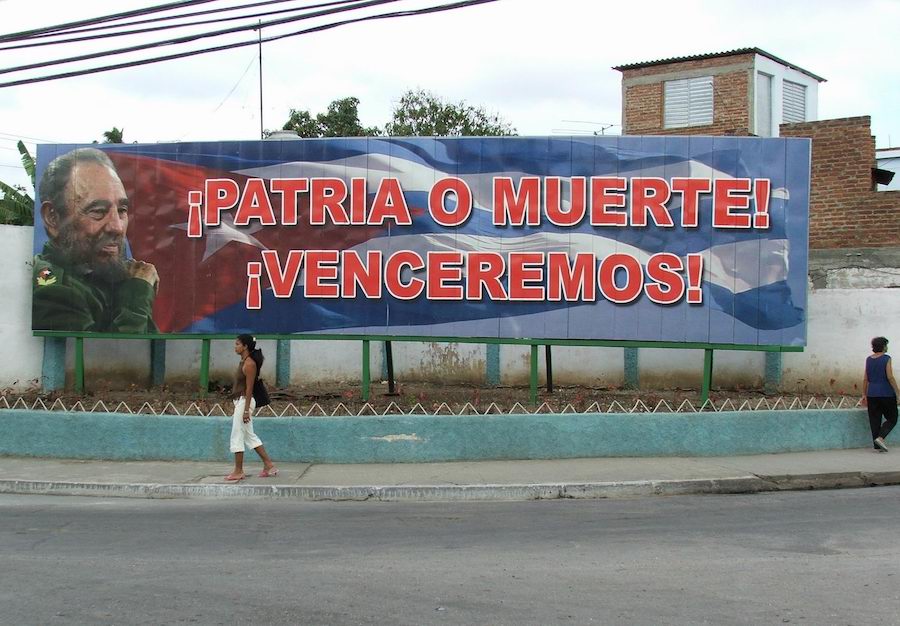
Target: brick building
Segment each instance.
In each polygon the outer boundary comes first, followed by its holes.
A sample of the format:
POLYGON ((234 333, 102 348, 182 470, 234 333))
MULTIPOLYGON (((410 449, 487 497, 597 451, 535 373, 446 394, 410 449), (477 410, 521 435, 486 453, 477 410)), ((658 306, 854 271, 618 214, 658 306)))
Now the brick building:
POLYGON ((681 134, 777 136, 780 123, 815 121, 817 116, 818 86, 824 79, 757 48, 747 48, 732 51, 621 65, 613 68, 622 72, 623 106, 623 134, 681 134))
POLYGON ((661 135, 735 135, 808 137, 812 139, 812 160, 810 213, 810 276, 814 287, 900 286, 897 270, 900 266, 900 191, 878 191, 875 144, 869 116, 817 121, 818 87, 823 78, 755 47, 730 51, 627 64, 613 67, 622 73, 622 126, 624 134, 661 135))
POLYGON ((900 245, 900 191, 878 191, 872 174, 876 164, 875 139, 871 134, 869 116, 781 125, 781 135, 788 137, 812 137, 812 171, 810 225, 810 249, 891 247, 900 245))

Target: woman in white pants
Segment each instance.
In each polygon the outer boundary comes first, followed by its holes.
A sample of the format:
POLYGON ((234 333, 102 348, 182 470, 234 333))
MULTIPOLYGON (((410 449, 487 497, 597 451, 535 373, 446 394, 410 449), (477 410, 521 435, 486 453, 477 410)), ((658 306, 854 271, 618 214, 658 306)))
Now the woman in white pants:
POLYGON ((251 416, 254 409, 253 388, 264 359, 261 349, 256 348, 255 337, 244 333, 235 339, 234 350, 241 358, 235 377, 232 396, 235 404, 230 442, 230 449, 235 455, 234 469, 224 480, 234 482, 242 480, 246 477, 243 471, 243 459, 245 446, 257 451, 265 466, 258 476, 263 478, 276 476, 278 472, 258 436, 254 433, 251 416))

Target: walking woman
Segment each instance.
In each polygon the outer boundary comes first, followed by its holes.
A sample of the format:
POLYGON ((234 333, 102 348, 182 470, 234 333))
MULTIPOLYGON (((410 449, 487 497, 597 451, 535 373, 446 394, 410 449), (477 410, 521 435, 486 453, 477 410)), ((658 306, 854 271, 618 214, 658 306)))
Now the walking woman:
POLYGON ((226 481, 240 481, 246 477, 243 470, 244 447, 249 447, 256 451, 264 463, 264 467, 258 476, 263 478, 276 476, 278 472, 258 436, 254 433, 251 416, 254 409, 253 388, 264 359, 262 351, 256 347, 255 338, 248 334, 241 334, 235 339, 234 350, 240 357, 240 363, 236 373, 233 389, 234 410, 230 444, 230 450, 234 453, 235 459, 234 471, 225 478, 226 481))
POLYGON ((867 407, 874 447, 879 451, 887 453, 888 449, 884 440, 898 422, 898 408, 897 403, 900 392, 892 372, 891 357, 886 354, 888 341, 885 337, 876 337, 871 340, 872 354, 866 359, 865 375, 863 387, 863 404, 867 407))

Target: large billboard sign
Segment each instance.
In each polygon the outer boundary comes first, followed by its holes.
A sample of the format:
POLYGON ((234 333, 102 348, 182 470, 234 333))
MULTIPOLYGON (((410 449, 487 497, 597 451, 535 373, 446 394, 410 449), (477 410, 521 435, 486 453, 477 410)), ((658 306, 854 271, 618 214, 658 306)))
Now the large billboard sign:
POLYGON ((276 334, 312 333, 432 337, 621 340, 796 346, 805 344, 810 147, 807 139, 625 136, 621 137, 371 138, 86 146, 44 145, 38 147, 38 208, 35 229, 33 330, 105 333, 276 334))

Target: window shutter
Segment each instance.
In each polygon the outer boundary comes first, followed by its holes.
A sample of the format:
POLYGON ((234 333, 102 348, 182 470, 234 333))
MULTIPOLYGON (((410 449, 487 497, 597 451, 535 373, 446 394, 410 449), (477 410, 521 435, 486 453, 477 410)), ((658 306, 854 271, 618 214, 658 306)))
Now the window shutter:
POLYGON ((789 123, 802 122, 806 121, 806 86, 786 80, 783 83, 783 111, 782 118, 784 123, 789 123))
POLYGON ((665 81, 664 128, 677 128, 713 124, 713 80, 711 76, 665 81))
POLYGON ((665 85, 664 128, 674 128, 687 126, 689 117, 689 90, 686 80, 677 80, 673 81, 667 81, 665 85))

